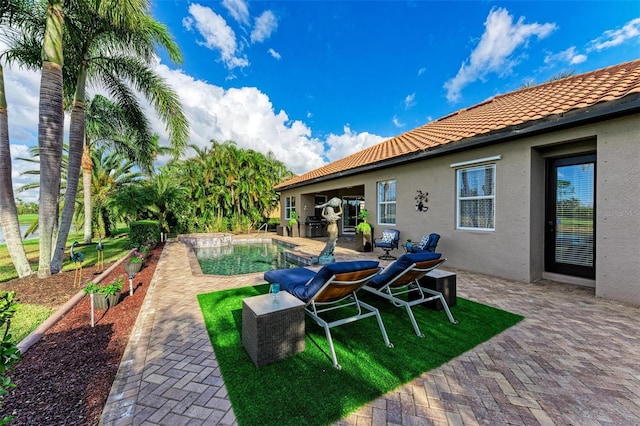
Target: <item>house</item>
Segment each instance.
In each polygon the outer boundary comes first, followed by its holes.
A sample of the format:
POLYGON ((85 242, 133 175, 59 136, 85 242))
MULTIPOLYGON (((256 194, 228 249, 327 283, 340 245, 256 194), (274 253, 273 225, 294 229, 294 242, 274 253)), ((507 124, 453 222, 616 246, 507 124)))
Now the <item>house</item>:
POLYGON ((437 250, 445 254, 451 267, 526 282, 546 279, 594 287, 598 297, 640 305, 640 59, 595 71, 521 89, 456 112, 351 155, 286 181, 276 187, 281 194, 281 223, 286 224, 289 212, 295 209, 304 224, 305 218, 319 213, 312 207, 335 196, 343 199, 343 217, 339 227, 342 235, 353 234, 359 210, 366 207, 377 238, 386 227, 400 229, 402 242, 435 232, 442 236, 437 250))

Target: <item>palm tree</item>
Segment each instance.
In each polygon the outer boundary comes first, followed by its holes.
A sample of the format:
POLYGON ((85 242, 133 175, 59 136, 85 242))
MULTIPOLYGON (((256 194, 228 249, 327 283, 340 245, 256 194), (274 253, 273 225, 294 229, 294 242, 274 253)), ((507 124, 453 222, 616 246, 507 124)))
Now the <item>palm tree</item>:
MULTIPOLYGON (((21 278, 33 274, 23 246, 13 188, 9 133, 8 124, 8 108, 5 95, 4 70, 0 62, 0 224, 3 230, 10 256, 19 277, 21 278)), ((21 22, 24 18, 25 12, 23 2, 3 1, 0 7, 0 26, 13 25, 16 21, 21 22)))
MULTIPOLYGON (((39 135, 42 163, 48 170, 42 173, 40 216, 48 212, 48 223, 41 223, 40 265, 39 276, 43 277, 59 270, 74 210, 84 141, 84 117, 85 87, 88 82, 100 82, 123 108, 130 121, 139 130, 138 141, 152 141, 149 125, 137 100, 137 92, 141 93, 150 101, 167 125, 173 146, 177 152, 186 144, 188 124, 176 95, 152 69, 156 45, 165 47, 173 59, 180 60, 179 50, 165 27, 150 17, 149 0, 129 0, 125 2, 116 0, 76 0, 64 3, 64 11, 61 0, 47 0, 46 25, 38 25, 36 17, 30 26, 22 28, 23 36, 15 49, 22 64, 42 69, 41 100, 39 135), (62 108, 62 88, 68 93, 74 93, 72 101, 68 187, 55 250, 51 250, 53 232, 58 218, 57 209, 52 207, 60 177, 48 179, 46 173, 55 173, 61 150, 62 108), (43 39, 41 63, 33 54, 33 49, 43 39), (63 43, 67 62, 62 69, 63 43), (40 32, 43 26, 45 30, 44 38, 40 32)), ((24 0, 36 11, 39 3, 24 0)))
MULTIPOLYGON (((88 149, 82 147, 92 139, 85 139, 85 89, 88 81, 103 84, 121 107, 127 122, 138 143, 138 153, 147 150, 144 158, 148 161, 154 148, 153 137, 143 110, 128 83, 149 100, 163 121, 167 123, 175 153, 179 154, 184 149, 188 135, 188 123, 184 115, 177 95, 152 68, 156 45, 164 47, 175 62, 181 62, 182 58, 178 47, 169 34, 168 29, 149 16, 148 1, 139 1, 140 8, 132 12, 128 10, 128 20, 123 22, 120 16, 102 15, 98 9, 80 9, 69 15, 70 36, 66 45, 74 58, 72 69, 77 77, 71 115, 68 186, 56 248, 51 265, 51 272, 56 274, 61 268, 63 253, 75 206, 79 171, 82 164, 83 152, 88 154, 88 149)), ((85 155, 84 164, 85 168, 91 167, 89 156, 85 155)), ((85 224, 85 241, 89 233, 85 224)))
POLYGON ((170 179, 181 184, 187 193, 185 197, 191 201, 183 212, 185 225, 194 231, 215 230, 227 231, 228 224, 237 229, 244 229, 248 226, 254 226, 272 211, 277 197, 273 189, 275 185, 287 177, 292 175, 281 162, 277 161, 271 153, 267 155, 251 150, 238 149, 235 143, 231 141, 220 143, 213 140, 211 148, 200 149, 193 147, 196 152, 196 157, 186 160, 172 163, 162 172, 169 175, 170 179))
POLYGON ((111 216, 111 212, 115 204, 113 200, 114 196, 125 188, 135 184, 137 185, 141 184, 142 173, 134 170, 135 164, 115 151, 110 150, 104 146, 96 147, 92 152, 92 161, 94 165, 92 172, 92 176, 91 191, 94 196, 94 204, 95 216, 99 219, 100 234, 106 237, 111 235, 113 221, 111 216))
POLYGON ((15 268, 20 278, 33 274, 23 245, 12 183, 12 175, 8 123, 8 115, 5 91, 2 65, 0 63, 0 223, 2 227, 7 245, 8 250, 15 268))
MULTIPOLYGON (((159 137, 154 134, 149 142, 144 141, 142 143, 137 139, 142 132, 135 128, 131 128, 132 124, 121 107, 102 95, 95 95, 87 104, 85 115, 85 141, 83 149, 81 164, 83 180, 83 188, 91 188, 92 171, 93 163, 91 156, 91 150, 94 145, 106 146, 132 160, 146 173, 151 174, 153 162, 158 154, 165 154, 170 152, 170 148, 159 147, 159 137)), ((91 191, 83 191, 84 199, 84 243, 90 243, 92 236, 92 218, 91 191)))
POLYGON ((45 31, 42 49, 42 69, 39 106, 38 143, 41 161, 39 222, 40 236, 38 278, 48 278, 51 274, 51 265, 54 231, 57 227, 58 211, 58 197, 60 189, 60 169, 62 154, 63 122, 64 118, 63 105, 63 76, 62 72, 63 64, 63 38, 64 16, 62 0, 48 0, 45 31))
POLYGON ((175 200, 184 200, 185 196, 185 189, 177 182, 173 180, 166 174, 160 174, 155 176, 150 186, 153 188, 154 200, 150 209, 156 214, 162 228, 169 233, 170 229, 168 222, 168 215, 172 213, 175 214, 178 212, 171 212, 171 206, 175 204, 175 200))

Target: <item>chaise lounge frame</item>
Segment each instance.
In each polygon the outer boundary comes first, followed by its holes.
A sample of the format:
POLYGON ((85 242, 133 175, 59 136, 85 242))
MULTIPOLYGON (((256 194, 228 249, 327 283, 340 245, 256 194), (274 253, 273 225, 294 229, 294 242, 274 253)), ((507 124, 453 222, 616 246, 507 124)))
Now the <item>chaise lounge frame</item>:
POLYGON ((390 348, 395 347, 389 340, 386 330, 378 309, 358 299, 356 292, 360 289, 379 272, 380 268, 375 268, 337 274, 333 275, 307 303, 305 309, 307 314, 315 320, 317 324, 324 328, 331 354, 333 365, 338 371, 342 368, 338 362, 333 343, 331 328, 373 316, 376 318, 385 343, 390 348), (323 313, 352 306, 356 308, 357 314, 329 322, 320 316, 323 313))
POLYGON ((415 332, 420 337, 425 337, 418 325, 411 308, 413 306, 438 299, 440 300, 450 322, 454 324, 459 323, 453 317, 446 301, 441 292, 422 287, 419 282, 419 279, 440 266, 447 260, 445 259, 436 259, 427 261, 417 262, 412 264, 378 289, 368 285, 364 286, 363 289, 391 301, 396 307, 405 307, 415 332), (398 296, 406 295, 406 301, 398 296))

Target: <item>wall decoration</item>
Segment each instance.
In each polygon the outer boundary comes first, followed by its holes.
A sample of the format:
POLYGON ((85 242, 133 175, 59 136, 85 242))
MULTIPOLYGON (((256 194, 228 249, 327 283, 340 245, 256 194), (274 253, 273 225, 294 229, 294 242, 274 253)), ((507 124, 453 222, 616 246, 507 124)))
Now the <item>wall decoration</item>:
POLYGON ((427 212, 428 208, 429 207, 425 204, 428 202, 428 197, 429 193, 428 192, 424 192, 420 190, 417 190, 417 194, 414 198, 416 202, 415 209, 416 207, 416 211, 421 212, 427 212))

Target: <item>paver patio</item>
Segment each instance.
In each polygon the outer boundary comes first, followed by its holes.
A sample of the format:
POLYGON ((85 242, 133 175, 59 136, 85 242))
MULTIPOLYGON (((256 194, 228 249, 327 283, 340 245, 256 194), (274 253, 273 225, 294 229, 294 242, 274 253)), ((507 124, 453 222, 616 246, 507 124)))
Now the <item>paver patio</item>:
MULTIPOLYGON (((593 289, 548 282, 527 284, 456 270, 458 296, 498 307, 525 316, 524 321, 461 356, 368 404, 338 423, 342 425, 467 425, 479 424, 548 425, 640 425, 640 308, 595 298, 593 289)), ((193 273, 188 265, 194 261, 183 244, 170 240, 166 245, 124 355, 103 414, 103 425, 234 425, 236 421, 196 298, 196 294, 262 283, 262 273, 230 277, 209 276, 193 273)), ((374 258, 373 253, 360 253, 338 247, 335 256, 340 260, 360 257, 374 258)), ((319 253, 324 243, 312 240, 291 238, 312 253, 319 253)))

